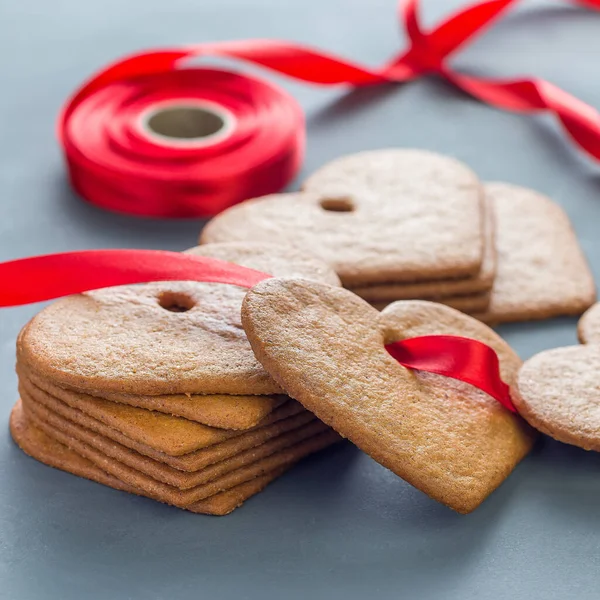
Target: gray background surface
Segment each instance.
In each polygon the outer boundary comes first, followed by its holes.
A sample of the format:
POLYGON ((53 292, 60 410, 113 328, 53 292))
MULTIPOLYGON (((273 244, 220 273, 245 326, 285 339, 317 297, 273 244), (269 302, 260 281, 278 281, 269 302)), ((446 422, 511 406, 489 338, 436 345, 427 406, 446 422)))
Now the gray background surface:
MULTIPOLYGON (((477 600, 535 598, 598 599, 600 557, 600 456, 545 439, 483 507, 470 516, 460 516, 433 502, 347 444, 304 462, 228 518, 196 516, 104 487, 43 466, 23 454, 12 443, 5 424, 17 395, 14 371, 14 340, 20 328, 40 307, 0 310, 0 562, 0 599, 95 598, 146 600, 169 598, 344 598, 477 600)), ((160 222, 112 215, 81 202, 68 188, 54 134, 54 121, 62 101, 89 73, 124 53, 147 47, 204 40, 264 37, 301 40, 377 66, 400 48, 393 0, 143 0, 0 0, 0 260, 63 250, 109 247, 142 247, 180 250, 195 244, 199 222, 160 222)), ((536 188, 551 195, 567 209, 600 282, 600 170, 575 151, 549 117, 521 117, 479 105, 438 80, 425 80, 414 84, 349 94, 282 81, 304 105, 308 119, 308 152, 302 176, 339 154, 387 146, 416 146, 452 154, 470 164, 483 179, 499 179, 536 188)), ((498 76, 533 73, 549 79, 595 106, 600 106, 600 15, 567 7, 532 4, 505 19, 458 56, 454 64, 466 70, 498 76)), ((541 349, 575 343, 575 320, 560 320, 505 326, 501 331, 525 359, 541 349)), ((457 4, 441 0, 424 1, 425 22, 431 24, 457 4)))

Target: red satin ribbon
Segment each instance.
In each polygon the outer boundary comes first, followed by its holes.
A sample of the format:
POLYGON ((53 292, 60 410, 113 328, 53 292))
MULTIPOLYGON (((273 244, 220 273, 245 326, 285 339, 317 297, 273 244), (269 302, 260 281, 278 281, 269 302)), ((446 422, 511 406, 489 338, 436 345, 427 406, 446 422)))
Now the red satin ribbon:
MULTIPOLYGON (((230 284, 250 288, 271 275, 216 259, 165 251, 125 250, 96 250, 64 253, 33 257, 0 263, 0 307, 17 306, 107 287, 156 281, 195 281, 230 284)), ((498 358, 493 349, 476 340, 450 336, 423 336, 395 342, 385 346, 389 353, 403 366, 448 376, 468 383, 486 392, 511 411, 515 412, 506 385, 501 379, 498 358)))
POLYGON ((509 386, 501 379, 498 356, 492 348, 477 340, 456 336, 431 335, 411 338, 386 345, 387 352, 402 365, 408 368, 438 374, 468 383, 487 393, 512 412, 516 412, 510 396, 509 386))
MULTIPOLYGON (((210 216, 244 199, 280 190, 297 173, 304 149, 304 125, 301 109, 291 97, 272 84, 244 75, 203 68, 179 68, 181 60, 199 56, 220 56, 250 62, 302 81, 323 85, 340 84, 359 86, 389 82, 406 82, 430 73, 438 74, 477 99, 502 109, 524 112, 547 110, 556 115, 573 141, 593 157, 600 160, 600 114, 593 108, 544 80, 537 79, 493 80, 464 75, 448 67, 447 59, 519 0, 490 0, 464 8, 427 33, 423 31, 417 14, 418 0, 400 0, 399 19, 409 38, 409 48, 381 68, 371 69, 314 49, 284 41, 250 40, 208 43, 137 54, 117 62, 92 77, 67 102, 59 120, 59 132, 74 187, 91 202, 111 210, 140 215, 164 217, 210 216), (214 145, 193 149, 175 149, 152 140, 139 129, 140 115, 158 103, 176 100, 211 101, 233 112, 237 124, 230 135, 214 145)), ((600 9, 600 0, 574 0, 590 8, 600 9)))
POLYGON ((166 251, 120 249, 116 250, 93 250, 51 254, 26 258, 0 263, 0 307, 19 306, 92 290, 115 286, 160 281, 198 281, 236 285, 249 288, 270 276, 265 273, 216 259, 166 251))

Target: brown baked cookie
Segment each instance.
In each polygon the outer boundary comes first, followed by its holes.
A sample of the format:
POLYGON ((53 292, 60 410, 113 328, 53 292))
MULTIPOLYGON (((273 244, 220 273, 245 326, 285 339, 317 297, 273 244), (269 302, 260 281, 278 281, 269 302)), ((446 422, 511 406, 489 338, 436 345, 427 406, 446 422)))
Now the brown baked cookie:
MULTIPOLYGON (((430 300, 447 306, 465 313, 472 313, 484 310, 488 307, 490 300, 490 293, 484 291, 484 293, 469 295, 448 297, 430 300)), ((386 301, 377 302, 366 300, 375 308, 381 311, 394 302, 386 301)))
POLYGON ((388 149, 345 156, 324 166, 306 181, 302 193, 275 195, 248 201, 224 211, 208 223, 201 234, 201 243, 266 239, 283 247, 293 244, 314 254, 333 267, 347 288, 377 283, 442 279, 474 276, 480 272, 483 258, 483 196, 480 182, 472 171, 454 159, 421 150, 388 149))
MULTIPOLYGON (((19 392, 22 398, 29 397, 51 408, 60 402, 104 424, 134 441, 171 456, 179 456, 220 443, 233 437, 247 434, 254 430, 228 430, 213 428, 185 419, 117 403, 62 389, 40 380, 35 382, 20 376, 19 383, 19 392)), ((296 414, 297 410, 292 403, 289 407, 285 405, 271 413, 260 425, 266 425, 275 419, 296 414)))
MULTIPOLYGON (((245 430, 256 426, 276 408, 290 399, 282 394, 274 395, 180 394, 148 396, 102 392, 102 397, 99 402, 106 400, 116 403, 163 413, 170 416, 177 416, 210 427, 233 430, 245 430)), ((29 371, 19 364, 16 369, 20 379, 28 380, 56 395, 66 395, 76 399, 81 393, 59 387, 29 371)), ((127 409, 112 408, 115 410, 127 412, 127 409)), ((83 393, 86 398, 95 398, 83 393)))
MULTIPOLYGON (((180 394, 148 396, 103 392, 98 404, 101 405, 103 400, 159 412, 171 416, 177 416, 210 427, 233 430, 244 430, 254 428, 276 408, 290 399, 284 395, 238 395, 216 394, 209 395, 197 394, 180 394)), ((21 364, 16 368, 20 379, 28 380, 56 395, 64 395, 74 398, 76 403, 79 393, 56 386, 24 368, 21 364)), ((111 408, 115 410, 127 413, 127 409, 111 408)), ((94 398, 86 394, 82 395, 87 398, 94 398)), ((170 422, 163 419, 164 423, 170 422)))
MULTIPOLYGON (((482 265, 480 271, 474 276, 463 278, 440 279, 436 281, 404 282, 391 282, 374 285, 355 287, 351 288, 353 292, 371 303, 380 303, 408 299, 427 299, 437 301, 445 300, 456 297, 473 296, 478 296, 492 289, 496 271, 496 251, 494 214, 491 202, 486 196, 484 206, 484 252, 482 265)), ((477 310, 483 310, 487 309, 487 305, 477 310)), ((460 311, 464 309, 455 305, 460 311)), ((454 306, 448 302, 447 305, 454 306)))
MULTIPOLYGON (((22 409, 21 401, 12 410, 10 420, 10 426, 12 437, 23 451, 37 460, 45 464, 120 490, 139 495, 147 495, 140 490, 104 472, 93 463, 48 436, 29 422, 22 409)), ((186 507, 186 510, 202 514, 217 515, 221 516, 230 513, 247 499, 263 490, 266 485, 285 472, 286 468, 281 468, 220 493, 186 507)))
POLYGON ((385 349, 385 344, 416 333, 437 332, 475 334, 498 350, 507 379, 513 377, 519 361, 501 338, 468 317, 446 307, 416 303, 397 303, 381 314, 349 291, 308 281, 273 279, 259 283, 246 297, 242 309, 242 322, 257 358, 288 393, 343 436, 349 439, 379 462, 433 498, 463 513, 471 512, 503 481, 531 447, 533 434, 522 420, 502 407, 497 401, 468 384, 437 375, 408 370, 395 361, 385 349), (437 313, 448 322, 448 328, 438 325, 437 313))
POLYGON ((496 240, 498 255, 497 273, 488 310, 475 316, 487 322, 493 323, 550 318, 556 316, 581 314, 595 301, 596 295, 594 280, 568 217, 560 207, 548 198, 532 190, 503 183, 490 183, 485 185, 486 194, 492 201, 496 219, 496 240))
POLYGON ((103 397, 108 400, 119 403, 181 417, 212 427, 233 430, 246 430, 256 426, 276 408, 288 400, 287 396, 279 394, 275 395, 239 395, 217 394, 179 394, 148 396, 104 392, 103 397))
POLYGON ((600 344, 600 303, 596 303, 582 316, 578 324, 578 336, 581 343, 588 344, 600 344))
POLYGON ((277 243, 259 242, 251 240, 243 242, 225 242, 192 247, 183 253, 213 258, 233 263, 270 274, 276 277, 292 277, 315 280, 337 286, 341 285, 339 279, 334 270, 321 260, 315 257, 309 248, 302 250, 289 246, 283 249, 277 243))
POLYGON ((578 446, 587 450, 600 451, 600 345, 575 346, 552 349, 539 353, 525 362, 519 373, 517 383, 511 390, 514 403, 519 412, 533 427, 562 442, 578 446))
MULTIPOLYGON (((60 386, 96 395, 108 393, 137 395, 202 394, 227 394, 258 395, 279 393, 280 389, 256 360, 247 341, 240 322, 240 306, 247 289, 230 285, 189 282, 167 282, 133 286, 124 286, 67 297, 52 304, 35 316, 18 338, 16 359, 27 369, 60 386)), ((252 246, 257 252, 252 255, 249 245, 243 252, 239 246, 204 249, 200 251, 222 258, 234 256, 246 266, 280 276, 291 275, 320 278, 329 283, 337 283, 336 275, 321 263, 292 248, 277 248, 274 256, 263 246, 252 246)))

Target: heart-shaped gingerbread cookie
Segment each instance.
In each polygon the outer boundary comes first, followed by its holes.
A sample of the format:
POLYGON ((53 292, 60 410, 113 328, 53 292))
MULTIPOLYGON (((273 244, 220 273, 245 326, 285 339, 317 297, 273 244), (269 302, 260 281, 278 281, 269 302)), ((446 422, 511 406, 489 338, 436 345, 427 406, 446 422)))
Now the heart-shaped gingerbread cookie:
POLYGON ((469 168, 454 159, 419 150, 388 149, 360 153, 343 157, 324 166, 307 180, 301 193, 275 195, 248 201, 226 210, 208 223, 201 234, 201 243, 263 239, 286 246, 291 244, 314 254, 334 268, 346 287, 366 284, 465 277, 477 274, 481 270, 484 243, 483 222, 483 190, 478 178, 469 168))
POLYGON ((347 290, 297 279, 272 279, 260 283, 247 294, 242 307, 242 322, 255 355, 279 384, 307 408, 382 464, 433 498, 464 514, 472 511, 503 481, 531 447, 533 434, 524 422, 486 394, 465 383, 434 374, 412 371, 403 367, 386 351, 385 344, 408 337, 439 334, 470 336, 490 345, 500 357, 504 379, 513 381, 521 362, 505 342, 485 325, 450 308, 427 302, 397 302, 381 313, 347 290))
POLYGON ((586 344, 600 344, 600 302, 593 305, 581 318, 578 325, 578 334, 580 342, 586 344))
MULTIPOLYGON (((210 283, 173 281, 135 286, 122 286, 66 297, 47 307, 32 319, 19 336, 17 350, 18 362, 40 376, 67 388, 89 393, 142 395, 197 394, 229 394, 254 395, 280 393, 279 388, 255 359, 240 323, 240 309, 246 290, 236 286, 210 283)), ((278 276, 312 277, 334 284, 339 282, 334 272, 326 265, 292 247, 282 248, 270 245, 245 243, 241 244, 218 244, 190 249, 188 253, 226 260, 278 276)))
POLYGON ((590 345, 556 348, 539 353, 525 362, 518 375, 517 382, 511 391, 514 403, 520 413, 532 426, 559 441, 578 446, 588 450, 600 451, 600 345, 590 345))

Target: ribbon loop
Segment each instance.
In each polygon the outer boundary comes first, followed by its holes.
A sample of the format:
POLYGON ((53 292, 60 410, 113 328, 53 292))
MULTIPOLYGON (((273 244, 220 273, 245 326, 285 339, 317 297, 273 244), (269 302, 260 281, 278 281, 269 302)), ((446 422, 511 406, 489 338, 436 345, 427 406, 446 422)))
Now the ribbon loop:
POLYGON ((509 386, 501 379, 498 355, 492 348, 477 340, 456 336, 431 335, 406 339, 388 344, 385 350, 404 367, 438 374, 465 382, 483 391, 495 399, 511 412, 516 412, 510 396, 509 386))

